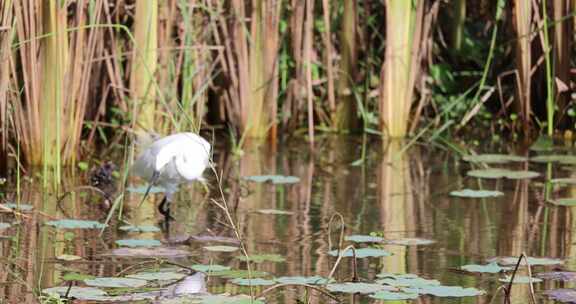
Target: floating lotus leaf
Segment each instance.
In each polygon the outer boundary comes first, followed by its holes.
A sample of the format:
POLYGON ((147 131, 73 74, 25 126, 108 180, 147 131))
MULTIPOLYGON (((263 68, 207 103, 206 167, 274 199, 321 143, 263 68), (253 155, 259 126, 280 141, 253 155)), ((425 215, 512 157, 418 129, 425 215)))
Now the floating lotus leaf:
POLYGON ((293 212, 284 210, 272 209, 261 209, 257 210, 257 212, 262 214, 277 215, 292 215, 295 213, 293 212))
POLYGON ((511 267, 505 267, 507 266, 502 267, 497 264, 498 263, 494 262, 485 265, 481 265, 473 264, 461 266, 461 269, 465 271, 471 272, 488 273, 498 273, 504 271, 508 271, 512 269, 511 267))
POLYGON ((136 226, 132 225, 129 225, 125 226, 119 227, 120 230, 131 232, 159 232, 161 231, 158 227, 150 225, 136 226))
MULTIPOLYGON (((515 275, 513 281, 514 284, 518 283, 519 284, 527 284, 531 282, 533 283, 537 283, 542 282, 542 279, 530 277, 528 276, 519 275, 515 275)), ((507 275, 503 278, 500 278, 499 281, 501 282, 508 283, 512 280, 512 276, 507 275)))
POLYGON ((545 272, 536 274, 537 277, 542 279, 549 280, 570 281, 576 281, 576 272, 562 271, 557 271, 553 272, 545 272))
POLYGON ((345 237, 345 240, 360 243, 376 243, 383 242, 385 239, 381 237, 376 236, 364 235, 351 235, 345 237))
POLYGON ((274 184, 288 184, 297 183, 301 180, 298 177, 294 176, 272 175, 254 175, 256 176, 251 176, 243 177, 247 180, 260 183, 268 182, 272 182, 274 184))
POLYGON ((270 262, 284 262, 285 258, 277 254, 254 254, 256 255, 251 255, 247 258, 246 256, 237 256, 236 258, 242 261, 245 261, 250 260, 250 261, 255 263, 270 262))
POLYGON ((561 199, 550 200, 549 202, 555 205, 562 206, 576 206, 576 198, 559 198, 561 199))
POLYGON ((212 272, 224 271, 232 269, 230 268, 232 267, 213 264, 207 265, 199 264, 195 264, 190 267, 196 271, 207 273, 212 272))
POLYGON ((539 172, 528 171, 516 171, 504 169, 491 168, 487 169, 472 170, 467 172, 467 175, 473 177, 489 179, 498 179, 502 178, 515 179, 527 179, 534 178, 540 176, 539 172))
POLYGON ((246 295, 235 295, 222 294, 218 295, 201 295, 203 296, 186 295, 182 297, 175 297, 159 299, 156 303, 161 304, 180 304, 184 303, 197 304, 264 304, 263 300, 257 299, 252 299, 246 295))
POLYGON ((399 274, 385 273, 382 273, 375 275, 379 278, 385 278, 400 279, 398 278, 405 279, 412 279, 419 278, 418 275, 414 274, 399 274))
MULTIPOLYGON (((133 193, 141 194, 145 194, 146 191, 148 187, 148 185, 140 185, 136 186, 131 186, 126 188, 126 191, 133 193)), ((156 186, 152 186, 149 191, 149 194, 162 193, 166 192, 165 191, 165 189, 161 187, 156 186)))
POLYGON ((391 286, 396 287, 411 287, 417 288, 427 286, 439 286, 440 282, 436 280, 426 279, 418 277, 413 278, 411 277, 398 277, 394 278, 384 278, 376 281, 377 283, 391 286))
POLYGON ((572 185, 576 185, 576 178, 557 178, 555 179, 551 179, 550 182, 554 184, 559 184, 572 185))
POLYGON ((527 161, 528 158, 521 156, 514 155, 496 154, 478 154, 476 155, 469 155, 463 156, 463 160, 465 161, 479 163, 490 163, 494 164, 499 163, 518 162, 527 161))
POLYGON ((373 283, 351 282, 346 282, 344 283, 335 283, 326 285, 326 289, 332 292, 351 293, 358 293, 367 294, 385 290, 396 290, 389 286, 378 284, 373 283))
POLYGON ((258 271, 251 271, 249 274, 248 270, 226 270, 222 271, 218 271, 206 273, 211 276, 216 276, 230 279, 239 278, 244 278, 249 277, 253 278, 264 277, 270 275, 266 272, 258 271))
POLYGON ((385 291, 379 291, 369 296, 370 297, 376 299, 387 301, 388 301, 411 300, 419 297, 419 293, 414 293, 398 292, 383 290, 385 291))
POLYGON ((115 288, 136 288, 145 286, 148 282, 145 280, 132 278, 110 277, 99 277, 99 278, 83 280, 85 284, 92 287, 115 288))
POLYGON ((125 247, 114 249, 106 255, 121 257, 140 258, 162 257, 167 258, 177 258, 189 256, 191 252, 180 249, 162 247, 150 248, 137 248, 139 247, 132 248, 125 247))
POLYGON ((85 220, 65 219, 60 220, 49 221, 45 224, 51 226, 61 229, 101 229, 106 227, 106 225, 100 223, 95 221, 85 220))
POLYGON ((504 195, 504 193, 499 191, 484 190, 462 189, 464 190, 454 191, 450 192, 450 195, 458 197, 471 198, 483 198, 496 197, 504 195))
POLYGON ((9 203, 4 203, 6 204, 1 204, 1 206, 11 209, 21 211, 29 211, 33 209, 33 206, 29 204, 25 204, 9 203))
POLYGON ((552 162, 556 162, 562 164, 568 164, 566 165, 576 164, 576 155, 540 155, 531 158, 530 161, 537 162, 547 163, 552 162))
POLYGON ((240 249, 239 247, 231 246, 217 245, 219 246, 207 246, 203 247, 205 250, 215 252, 232 252, 236 251, 240 249))
POLYGON ((63 281, 82 281, 95 278, 95 277, 91 275, 73 272, 69 272, 67 273, 66 273, 61 277, 63 281))
MULTIPOLYGON (((528 261, 531 266, 542 265, 556 265, 565 263, 562 260, 553 258, 528 257, 528 261)), ((510 265, 515 266, 518 261, 518 257, 497 257, 489 260, 489 262, 496 262, 501 265, 510 265)), ((525 259, 522 258, 521 265, 526 265, 525 259)))
POLYGON ((81 257, 76 255, 72 255, 64 254, 56 257, 56 259, 64 261, 75 261, 80 260, 83 258, 81 257))
POLYGON ((259 278, 245 279, 247 278, 236 278, 230 281, 230 282, 237 285, 248 286, 266 286, 275 284, 275 280, 270 280, 259 278))
MULTIPOLYGON (((361 248, 355 250, 356 254, 356 258, 377 257, 383 257, 392 255, 391 253, 382 249, 376 248, 361 248)), ((354 255, 352 249, 349 249, 341 255, 345 256, 343 257, 351 257, 354 255)), ((337 256, 342 253, 337 250, 332 250, 327 253, 332 256, 337 256)))
POLYGON ((385 242, 386 244, 395 245, 406 246, 425 245, 429 245, 435 243, 435 241, 433 240, 417 238, 401 238, 403 239, 386 240, 385 242))
POLYGON ((153 239, 125 239, 123 240, 119 240, 115 241, 116 244, 120 246, 133 247, 155 247, 160 246, 162 245, 160 241, 153 239))
POLYGON ((291 277, 280 277, 276 279, 276 282, 283 284, 297 284, 318 285, 323 285, 328 283, 329 281, 328 279, 323 277, 317 276, 304 277, 302 276, 293 276, 291 277))
POLYGON ((186 274, 173 271, 159 271, 157 272, 142 272, 134 274, 128 275, 125 277, 129 278, 150 281, 169 281, 182 279, 182 278, 187 276, 186 274))
POLYGON ((57 294, 61 296, 65 296, 68 292, 68 296, 80 300, 93 300, 97 301, 102 300, 106 300, 109 298, 106 292, 97 288, 91 287, 78 287, 74 286, 70 288, 67 286, 63 286, 61 287, 55 287, 43 289, 41 293, 48 294, 57 294))
POLYGON ((407 288, 402 291, 409 293, 416 293, 436 296, 437 297, 464 297, 477 296, 485 294, 485 292, 481 290, 474 288, 465 288, 458 286, 444 286, 442 285, 434 286, 429 285, 416 288, 407 288))
POLYGON ((575 303, 576 301, 576 289, 570 289, 564 288, 566 289, 556 289, 544 291, 544 294, 551 298, 553 300, 566 303, 575 303))
POLYGON ((6 229, 10 227, 12 225, 9 223, 0 222, 0 230, 6 229))

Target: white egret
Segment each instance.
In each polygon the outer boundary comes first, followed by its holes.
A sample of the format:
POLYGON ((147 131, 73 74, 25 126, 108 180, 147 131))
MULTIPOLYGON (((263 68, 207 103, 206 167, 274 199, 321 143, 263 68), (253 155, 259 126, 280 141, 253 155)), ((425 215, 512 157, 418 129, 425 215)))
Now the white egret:
POLYGON ((210 163, 210 153, 211 147, 208 141, 194 133, 178 133, 158 139, 142 152, 133 165, 133 172, 137 175, 147 180, 149 184, 142 201, 144 201, 153 185, 157 185, 165 189, 165 195, 161 203, 158 208, 161 214, 170 220, 170 212, 169 205, 180 184, 194 181, 195 180, 204 181, 202 176, 203 172, 210 163))

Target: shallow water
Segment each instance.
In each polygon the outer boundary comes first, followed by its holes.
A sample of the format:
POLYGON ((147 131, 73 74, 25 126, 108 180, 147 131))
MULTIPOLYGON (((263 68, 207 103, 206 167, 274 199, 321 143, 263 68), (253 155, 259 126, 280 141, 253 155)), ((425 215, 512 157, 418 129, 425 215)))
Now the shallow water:
MULTIPOLYGON (((328 276, 337 258, 327 255, 328 250, 337 248, 340 229, 338 220, 329 225, 332 215, 341 214, 345 224, 345 235, 378 233, 386 239, 421 238, 435 240, 434 244, 417 246, 379 245, 394 255, 387 257, 357 259, 356 267, 360 281, 372 282, 379 273, 412 273, 428 279, 437 279, 444 285, 454 285, 484 289, 487 295, 461 298, 419 297, 417 303, 489 303, 500 285, 499 274, 470 274, 458 270, 464 264, 485 264, 487 259, 498 256, 518 256, 524 252, 529 256, 561 258, 565 263, 554 267, 533 266, 534 273, 557 269, 574 270, 576 208, 556 206, 545 202, 545 177, 528 180, 483 180, 465 176, 468 169, 482 167, 464 162, 458 155, 439 148, 416 146, 401 154, 401 143, 382 145, 379 141, 363 142, 361 138, 327 138, 320 141, 315 152, 310 154, 305 143, 292 142, 279 145, 276 151, 263 148, 246 148, 242 157, 217 149, 214 158, 216 169, 222 176, 223 192, 250 254, 278 254, 285 258, 284 262, 251 263, 253 270, 268 272, 272 276, 328 276), (475 199, 450 197, 448 192, 465 188, 499 190, 506 194, 498 198, 475 199), (244 176, 275 174, 300 177, 299 183, 278 185, 247 181, 244 176), (292 213, 279 215, 259 213, 263 209, 281 209, 292 213)), ((182 188, 172 209, 175 220, 161 232, 134 233, 117 230, 122 224, 115 216, 101 236, 99 230, 56 229, 43 224, 48 220, 67 218, 106 221, 106 213, 101 195, 83 188, 59 201, 56 195, 39 191, 39 181, 23 181, 20 202, 34 205, 34 210, 17 216, 0 209, 0 221, 14 224, 9 228, 0 230, 0 298, 6 303, 35 303, 38 297, 36 291, 42 288, 65 285, 61 277, 69 271, 101 277, 119 276, 157 265, 160 260, 147 257, 121 257, 111 254, 118 246, 114 241, 122 239, 154 239, 162 241, 162 247, 183 250, 189 256, 166 258, 175 263, 185 265, 214 263, 244 270, 247 264, 235 258, 241 252, 225 253, 207 251, 201 247, 212 245, 235 245, 227 239, 236 237, 225 214, 211 199, 221 202, 216 179, 207 173, 210 183, 209 195, 198 184, 182 188), (66 262, 56 258, 64 254, 80 256, 82 260, 66 262), (211 241, 190 236, 218 236, 211 241)), ((126 193, 122 219, 133 225, 160 225, 156 204, 162 199, 160 194, 138 207, 141 195, 126 193)), ((302 287, 286 287, 267 294, 267 303, 293 303, 311 294, 310 303, 329 303, 330 299, 313 291, 307 294, 302 287)), ((498 167, 534 170, 554 178, 575 176, 574 170, 566 166, 522 162, 498 167)), ((249 288, 237 286, 222 278, 209 277, 207 288, 210 293, 249 293, 249 288)), ((337 281, 349 281, 354 273, 353 258, 343 258, 335 274, 337 281)), ((529 303, 529 289, 527 284, 513 284, 512 297, 514 303, 529 303)), ((546 301, 540 291, 561 287, 571 287, 575 284, 546 281, 535 285, 537 300, 546 301)), ((549 188, 551 197, 574 197, 576 186, 549 188)), ((343 303, 378 303, 366 296, 338 294, 343 303)), ((85 176, 65 180, 66 191, 88 184, 85 176)), ((9 201, 16 200, 14 180, 4 190, 9 201)), ((267 287, 254 287, 253 292, 257 294, 267 287)), ((353 244, 359 248, 371 244, 353 244)))

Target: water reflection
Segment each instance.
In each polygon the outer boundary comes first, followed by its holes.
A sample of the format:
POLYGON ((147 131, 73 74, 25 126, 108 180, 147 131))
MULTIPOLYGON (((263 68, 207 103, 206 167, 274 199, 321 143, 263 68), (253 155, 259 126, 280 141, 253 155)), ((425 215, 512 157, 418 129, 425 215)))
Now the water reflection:
MULTIPOLYGON (((216 169, 222 176, 222 188, 233 218, 237 221, 240 233, 245 239, 248 252, 255 254, 278 254, 286 258, 286 262, 278 263, 267 262, 254 264, 254 269, 277 276, 327 276, 336 260, 329 256, 328 227, 330 218, 337 212, 343 216, 347 235, 377 233, 388 239, 421 237, 435 240, 436 244, 424 246, 383 246, 394 256, 358 260, 357 264, 361 281, 371 281, 379 273, 414 273, 426 278, 439 279, 443 284, 482 288, 489 291, 488 295, 476 298, 454 299, 423 297, 417 303, 487 303, 498 286, 497 275, 468 275, 455 270, 462 265, 472 263, 484 264, 489 257, 528 255, 567 258, 566 269, 573 269, 575 208, 557 207, 545 203, 545 196, 568 197, 576 195, 576 187, 546 190, 541 180, 477 180, 464 175, 470 166, 449 153, 416 146, 404 152, 402 142, 383 143, 365 138, 339 138, 321 139, 314 153, 307 153, 307 144, 283 143, 275 149, 247 146, 242 155, 234 155, 218 148, 214 157, 216 169), (449 197, 448 191, 466 188, 501 190, 505 196, 489 199, 468 199, 449 197), (244 176, 278 174, 300 177, 300 183, 283 185, 249 182, 244 176), (293 214, 274 215, 258 213, 262 209, 286 210, 293 214)), ((218 253, 203 251, 202 246, 229 244, 221 241, 236 237, 224 213, 210 199, 220 200, 216 179, 207 174, 211 185, 209 194, 199 185, 187 185, 178 193, 173 208, 174 221, 166 231, 141 233, 118 231, 118 225, 158 225, 161 218, 156 209, 161 193, 139 206, 140 194, 126 194, 122 222, 114 216, 102 237, 97 230, 59 230, 42 225, 48 219, 72 218, 105 221, 107 213, 100 207, 102 197, 79 191, 57 203, 58 198, 27 183, 20 200, 34 205, 35 211, 18 216, 2 211, 0 222, 21 222, 0 232, 0 298, 9 302, 34 302, 33 289, 64 284, 62 274, 73 272, 102 276, 114 276, 145 265, 157 265, 158 259, 126 258, 108 255, 118 239, 159 239, 168 247, 185 251, 190 256, 171 259, 184 265, 217 263, 245 270, 246 264, 234 257, 240 253, 218 253), (81 256, 82 260, 64 263, 56 258, 64 254, 81 256), (192 236, 212 237, 212 242, 195 240, 192 236)), ((269 303, 293 303, 306 294, 302 288, 291 287, 271 295, 269 303)), ((212 293, 249 291, 220 278, 209 278, 207 289, 212 293)), ((514 167, 554 173, 554 177, 567 177, 575 174, 560 168, 524 163, 514 167)), ((335 275, 338 280, 350 280, 353 270, 352 259, 344 259, 335 275)), ((526 285, 515 285, 512 292, 517 303, 526 303, 529 291, 526 285)), ((365 296, 344 296, 343 302, 373 303, 365 296)), ((86 179, 67 179, 66 190, 86 184, 86 179)), ((328 299, 311 290, 311 303, 327 303, 328 299)), ((333 247, 339 233, 337 223, 331 226, 333 247)), ((559 284, 547 282, 537 286, 537 290, 554 288, 559 284)))

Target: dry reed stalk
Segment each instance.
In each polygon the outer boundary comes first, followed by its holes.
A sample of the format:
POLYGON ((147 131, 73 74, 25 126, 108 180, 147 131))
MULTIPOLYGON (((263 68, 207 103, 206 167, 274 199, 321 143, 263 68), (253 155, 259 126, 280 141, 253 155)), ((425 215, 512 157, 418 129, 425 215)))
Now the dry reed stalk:
POLYGON ((518 83, 516 87, 516 95, 515 104, 516 112, 521 114, 520 115, 524 131, 528 130, 530 124, 531 108, 531 80, 532 58, 531 43, 533 38, 532 29, 533 22, 532 17, 532 1, 515 0, 514 5, 514 29, 517 37, 516 44, 516 67, 518 71, 518 83))
POLYGON ((466 17, 466 4, 467 0, 457 0, 453 2, 453 15, 451 20, 452 24, 451 31, 451 45, 454 50, 459 51, 461 50, 464 38, 465 23, 466 17))
POLYGON ((380 109, 383 133, 391 137, 404 137, 407 132, 407 126, 417 77, 419 77, 422 40, 422 34, 425 0, 414 1, 394 0, 387 0, 386 5, 386 38, 387 42, 385 54, 385 61, 382 67, 381 75, 380 96, 380 109))
POLYGON ((130 76, 130 89, 132 98, 134 103, 135 119, 136 128, 146 131, 150 131, 154 129, 155 121, 156 103, 155 76, 158 54, 157 50, 158 18, 158 0, 150 0, 148 1, 136 1, 136 11, 134 19, 134 52, 132 60, 132 68, 130 76))
POLYGON ((358 48, 356 39, 357 35, 357 18, 358 10, 356 1, 344 1, 344 6, 341 35, 341 60, 338 73, 338 102, 336 106, 336 114, 334 118, 334 123, 337 129, 342 130, 346 130, 356 128, 358 124, 358 119, 356 113, 356 102, 352 90, 354 89, 358 63, 358 48))
POLYGON ((313 112, 314 107, 313 103, 314 101, 312 81, 312 63, 314 20, 314 0, 306 0, 306 9, 304 31, 303 59, 306 69, 306 80, 308 112, 308 132, 310 148, 314 150, 314 110, 313 112))
MULTIPOLYGON (((7 172, 8 154, 8 134, 9 130, 8 113, 8 93, 10 68, 5 68, 0 70, 0 172, 1 176, 5 177, 7 172)), ((13 25, 13 17, 12 13, 13 9, 13 4, 12 0, 8 0, 0 2, 0 66, 5 67, 9 67, 9 63, 11 54, 11 46, 10 44, 13 33, 12 23, 13 25)))
MULTIPOLYGON (((571 21, 573 18, 565 18, 574 13, 576 6, 576 1, 554 0, 552 4, 553 8, 554 28, 553 52, 554 58, 554 75, 557 89, 556 104, 559 109, 559 119, 561 120, 566 107, 570 100, 570 92, 569 87, 571 79, 570 73, 572 53, 572 47, 574 43, 574 25, 571 21)), ((562 121, 557 122, 562 124, 562 121)))
POLYGON ((325 60, 326 71, 327 81, 327 88, 328 104, 330 116, 334 121, 334 116, 336 112, 336 105, 334 87, 333 55, 333 49, 331 39, 332 32, 331 31, 331 15, 330 0, 322 0, 323 10, 323 18, 325 29, 323 33, 323 38, 325 50, 324 52, 325 60))

